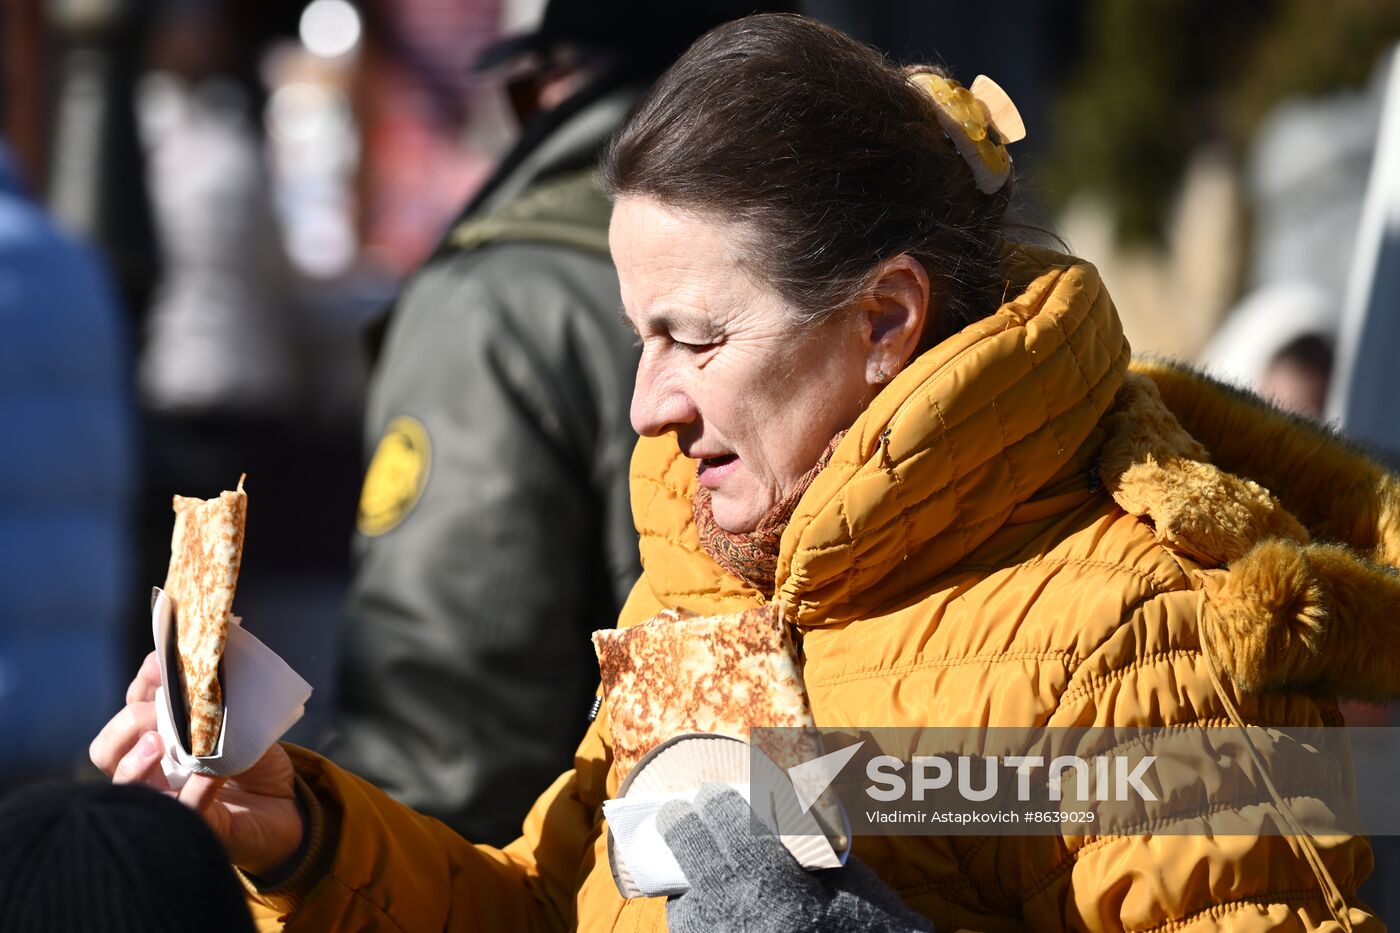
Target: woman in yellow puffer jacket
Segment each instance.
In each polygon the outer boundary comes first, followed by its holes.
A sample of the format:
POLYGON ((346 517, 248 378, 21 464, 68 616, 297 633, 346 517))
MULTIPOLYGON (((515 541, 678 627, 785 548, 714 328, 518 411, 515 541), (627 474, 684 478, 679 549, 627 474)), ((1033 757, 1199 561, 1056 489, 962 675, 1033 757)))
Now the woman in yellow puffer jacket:
MULTIPOLYGON (((614 142, 605 170, 616 199, 611 236, 627 317, 643 346, 632 415, 641 438, 632 463, 632 498, 645 570, 618 623, 633 626, 667 607, 711 615, 776 602, 800 637, 812 713, 822 727, 1340 725, 1332 695, 1389 696, 1396 691, 1400 489, 1395 478, 1326 435, 1181 369, 1133 365, 1111 299, 1089 263, 1003 241, 1014 109, 984 84, 975 97, 934 71, 900 72, 840 33, 796 17, 758 16, 728 24, 699 41, 663 78, 614 142)), ((535 805, 518 840, 501 850, 472 844, 308 751, 277 746, 250 772, 222 785, 195 776, 180 796, 201 809, 228 845, 263 929, 510 930, 663 930, 666 901, 621 898, 610 874, 601 804, 617 791, 605 707, 567 771, 535 805)), ((858 837, 853 854, 879 877, 868 904, 901 902, 940 930, 1379 930, 1354 891, 1372 868, 1368 842, 1358 836, 1136 835, 858 837)), ((156 684, 149 664, 133 684, 127 709, 93 742, 93 759, 117 779, 161 783, 148 701, 156 684)), ((896 907, 868 908, 863 929, 927 929, 896 907)), ((719 903, 707 915, 736 918, 742 905, 719 903)), ((670 902, 672 924, 682 916, 693 891, 670 902)))

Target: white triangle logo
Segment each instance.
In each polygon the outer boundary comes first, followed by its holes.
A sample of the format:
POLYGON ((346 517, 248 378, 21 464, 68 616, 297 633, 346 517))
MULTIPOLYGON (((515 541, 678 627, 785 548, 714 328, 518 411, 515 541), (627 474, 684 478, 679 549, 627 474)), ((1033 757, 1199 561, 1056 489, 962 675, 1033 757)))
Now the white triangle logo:
POLYGON ((813 804, 825 791, 864 744, 863 740, 850 746, 803 763, 788 769, 788 773, 803 814, 809 812, 813 804))

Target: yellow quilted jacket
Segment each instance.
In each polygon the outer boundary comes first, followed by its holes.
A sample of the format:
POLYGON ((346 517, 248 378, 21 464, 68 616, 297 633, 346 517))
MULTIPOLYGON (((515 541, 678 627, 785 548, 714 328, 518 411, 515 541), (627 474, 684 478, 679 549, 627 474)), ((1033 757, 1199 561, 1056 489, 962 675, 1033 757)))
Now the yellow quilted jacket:
MULTIPOLYGON (((1340 724, 1331 695, 1390 696, 1400 682, 1400 584, 1388 568, 1400 566, 1400 483, 1324 433, 1178 368, 1130 362, 1115 310, 1092 265, 1029 251, 1011 264, 1015 300, 919 357, 870 404, 801 501, 781 543, 777 595, 802 637, 807 687, 817 724, 834 727, 1197 724, 1340 724)), ((938 929, 1130 931, 1383 929, 1353 894, 1373 864, 1364 838, 1147 836, 1074 838, 864 837, 854 851, 938 929)), ((291 750, 318 812, 312 852, 299 875, 277 890, 250 895, 263 928, 303 929, 652 931, 666 928, 662 901, 621 899, 609 873, 600 803, 615 790, 605 709, 578 749, 575 765, 535 804, 519 840, 502 850, 471 845, 315 755, 291 750)), ((718 614, 757 604, 761 595, 717 566, 699 547, 690 507, 695 471, 669 437, 640 441, 632 463, 632 493, 645 570, 618 623, 633 625, 667 606, 718 614)))

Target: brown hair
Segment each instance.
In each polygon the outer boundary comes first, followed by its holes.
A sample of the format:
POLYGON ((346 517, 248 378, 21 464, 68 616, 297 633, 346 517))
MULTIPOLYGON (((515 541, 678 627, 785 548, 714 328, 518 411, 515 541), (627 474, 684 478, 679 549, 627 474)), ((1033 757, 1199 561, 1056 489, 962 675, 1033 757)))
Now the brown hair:
POLYGON ((613 140, 603 158, 604 183, 613 195, 648 195, 670 206, 710 213, 751 227, 746 259, 757 278, 775 288, 809 322, 817 322, 849 306, 863 293, 877 264, 907 252, 928 272, 933 292, 921 350, 996 309, 1004 286, 997 272, 1012 184, 988 196, 978 190, 970 168, 940 128, 932 99, 876 51, 827 26, 797 16, 765 14, 732 21, 704 35, 660 78, 613 140))

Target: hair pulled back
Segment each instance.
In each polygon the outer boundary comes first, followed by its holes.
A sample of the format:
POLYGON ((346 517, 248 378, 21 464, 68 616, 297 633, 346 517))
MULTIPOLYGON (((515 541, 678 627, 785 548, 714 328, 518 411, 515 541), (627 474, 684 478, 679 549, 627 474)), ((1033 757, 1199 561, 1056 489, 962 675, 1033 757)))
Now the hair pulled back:
POLYGON ((774 288, 808 322, 815 323, 851 305, 868 287, 878 264, 905 252, 919 261, 929 275, 933 298, 921 350, 994 310, 1002 294, 999 261, 1012 183, 989 196, 979 191, 969 166, 940 128, 933 100, 877 52, 828 26, 793 15, 763 14, 728 22, 704 35, 659 79, 612 141, 603 159, 604 183, 614 196, 648 195, 671 207, 716 215, 749 227, 749 241, 740 247, 754 277, 774 288))

